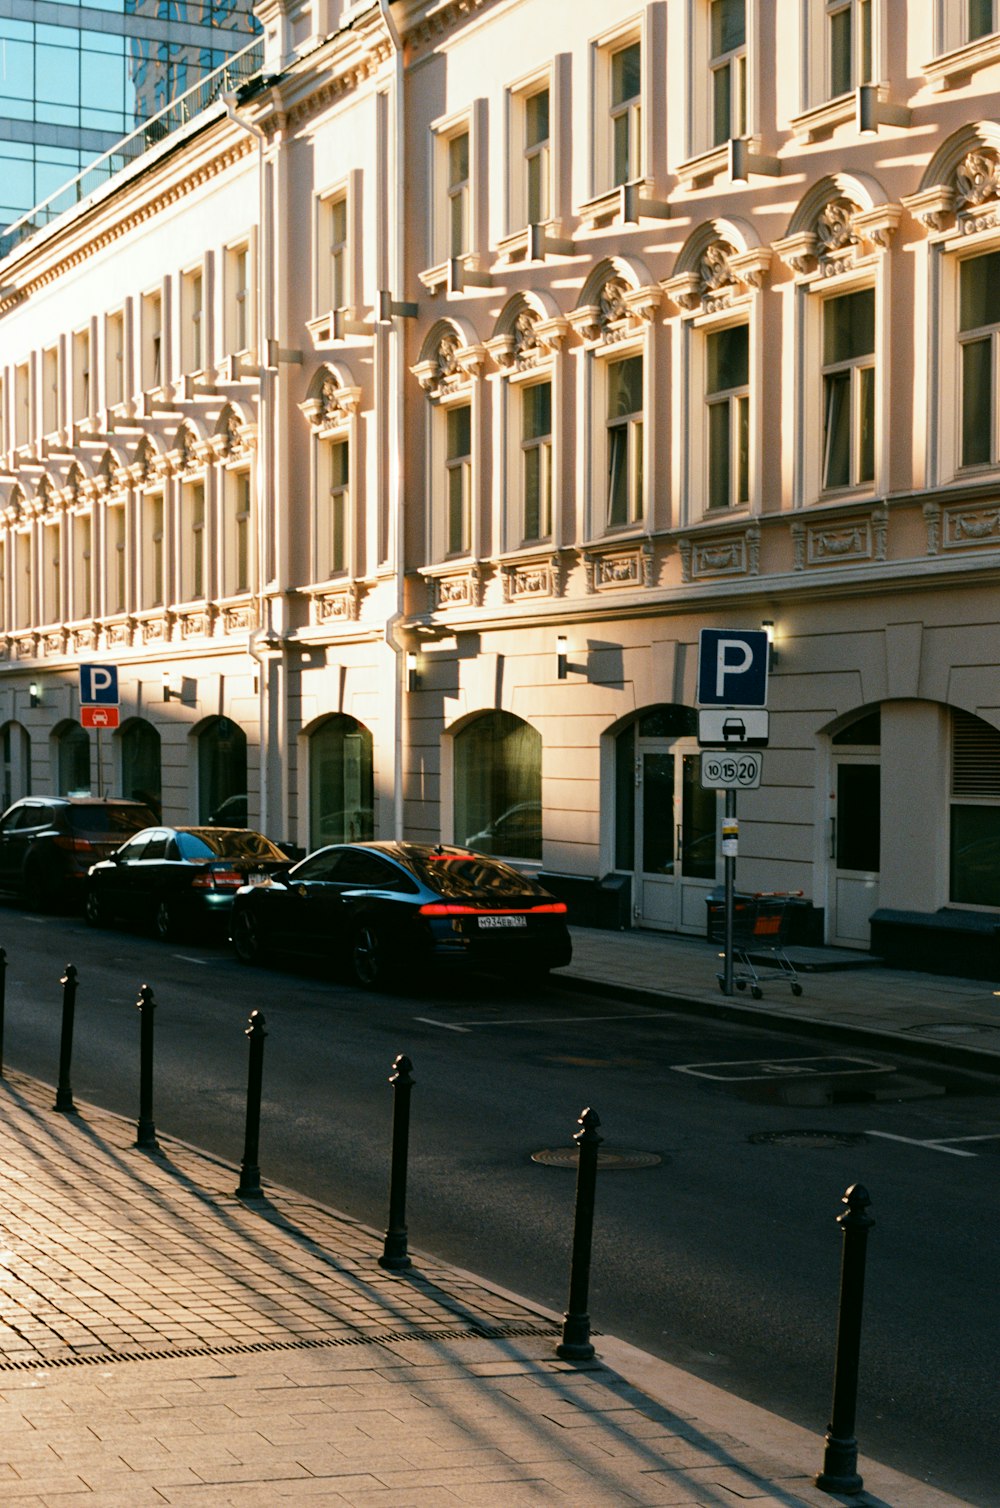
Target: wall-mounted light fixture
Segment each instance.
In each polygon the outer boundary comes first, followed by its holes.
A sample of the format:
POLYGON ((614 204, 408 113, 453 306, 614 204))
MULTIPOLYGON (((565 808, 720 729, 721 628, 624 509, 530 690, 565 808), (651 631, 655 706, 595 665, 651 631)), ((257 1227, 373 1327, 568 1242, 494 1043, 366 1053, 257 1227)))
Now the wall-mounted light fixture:
POLYGON ((762 620, 760 627, 766 633, 768 642, 768 658, 769 668, 775 666, 778 661, 778 650, 775 641, 775 626, 773 620, 762 620))
POLYGON ((29 686, 29 703, 31 708, 37 708, 41 703, 42 697, 42 693, 40 685, 37 681, 32 681, 29 686))
POLYGON ((162 693, 164 702, 169 702, 172 698, 182 700, 182 692, 172 687, 171 683, 170 672, 165 669, 162 674, 162 693))
POLYGON ((407 651, 406 659, 407 688, 409 692, 416 692, 420 687, 420 676, 416 651, 407 651))
POLYGON ((556 642, 557 646, 557 678, 562 680, 567 678, 568 666, 568 642, 566 636, 559 635, 556 642))

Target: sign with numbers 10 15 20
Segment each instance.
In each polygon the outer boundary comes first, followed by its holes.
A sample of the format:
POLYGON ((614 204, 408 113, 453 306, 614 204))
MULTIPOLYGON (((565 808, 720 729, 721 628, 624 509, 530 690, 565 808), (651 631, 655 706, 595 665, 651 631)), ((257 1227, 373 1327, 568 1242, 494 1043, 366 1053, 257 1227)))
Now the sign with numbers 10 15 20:
POLYGON ((734 751, 703 751, 701 758, 701 783, 704 788, 717 789, 755 789, 760 785, 763 757, 759 751, 748 750, 734 751))

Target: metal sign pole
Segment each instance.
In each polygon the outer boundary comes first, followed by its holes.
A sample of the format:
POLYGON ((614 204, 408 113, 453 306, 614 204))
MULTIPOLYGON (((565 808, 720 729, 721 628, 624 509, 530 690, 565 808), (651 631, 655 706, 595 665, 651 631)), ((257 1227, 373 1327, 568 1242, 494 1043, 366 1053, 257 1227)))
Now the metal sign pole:
POLYGON ((736 831, 736 789, 727 789, 725 795, 725 810, 723 830, 723 847, 725 871, 725 912, 723 994, 731 997, 734 992, 734 935, 736 839, 727 835, 736 831))
POLYGON ((104 792, 103 787, 103 764, 101 730, 100 725, 95 726, 96 742, 97 780, 98 789, 97 794, 99 799, 103 799, 104 792))

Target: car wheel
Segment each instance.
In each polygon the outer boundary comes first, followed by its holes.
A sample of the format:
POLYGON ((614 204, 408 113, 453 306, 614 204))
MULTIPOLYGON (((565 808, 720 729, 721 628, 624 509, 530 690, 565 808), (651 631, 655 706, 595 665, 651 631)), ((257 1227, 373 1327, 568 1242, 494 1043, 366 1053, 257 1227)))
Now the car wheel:
POLYGON ((164 942, 173 940, 177 933, 177 921, 174 907, 168 900, 162 900, 157 904, 154 914, 153 924, 155 935, 164 942))
POLYGON ((264 951, 261 941, 259 928, 257 920, 249 909, 242 909, 235 913, 233 922, 232 941, 237 958, 245 964, 256 964, 263 961, 264 951))
POLYGON ((90 926, 99 928, 106 926, 108 919, 106 906, 94 887, 87 889, 84 905, 84 911, 85 919, 90 926))
POLYGON ((385 985, 389 972, 389 967, 380 935, 374 923, 365 921, 354 930, 350 953, 351 972, 355 981, 365 989, 374 989, 385 985))

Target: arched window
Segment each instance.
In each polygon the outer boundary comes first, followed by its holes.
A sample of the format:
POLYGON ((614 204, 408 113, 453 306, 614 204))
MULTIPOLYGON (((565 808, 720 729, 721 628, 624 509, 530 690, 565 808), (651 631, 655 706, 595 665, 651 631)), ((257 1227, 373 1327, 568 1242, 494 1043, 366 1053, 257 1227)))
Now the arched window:
POLYGON ((541 755, 542 743, 540 733, 512 714, 500 711, 480 714, 455 737, 454 782, 455 840, 481 852, 519 859, 542 859, 541 755))
POLYGON ((354 719, 345 715, 337 715, 325 720, 309 738, 309 830, 311 847, 321 847, 332 843, 369 840, 374 834, 373 742, 370 731, 354 719))
POLYGON ((62 795, 90 794, 90 735, 77 723, 68 723, 54 733, 57 752, 57 794, 62 795))
MULTIPOLYGON (((235 797, 242 797, 245 803, 247 788, 247 741, 243 730, 230 718, 218 717, 210 720, 203 728, 198 738, 198 800, 199 820, 209 823, 224 803, 235 797)), ((235 810, 238 802, 232 802, 227 811, 235 810)), ((226 820, 225 825, 237 826, 242 824, 226 820)), ((226 813, 221 815, 225 822, 226 813)))
POLYGON ((160 735, 150 722, 140 719, 133 719, 123 728, 120 735, 121 759, 121 790, 124 797, 145 802, 159 818, 161 811, 161 768, 160 735))

